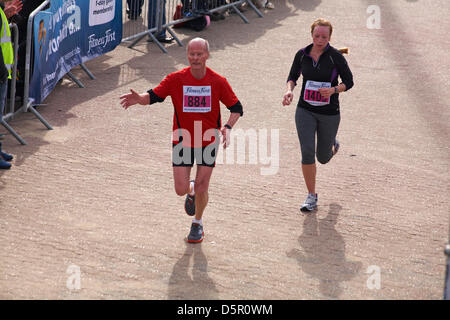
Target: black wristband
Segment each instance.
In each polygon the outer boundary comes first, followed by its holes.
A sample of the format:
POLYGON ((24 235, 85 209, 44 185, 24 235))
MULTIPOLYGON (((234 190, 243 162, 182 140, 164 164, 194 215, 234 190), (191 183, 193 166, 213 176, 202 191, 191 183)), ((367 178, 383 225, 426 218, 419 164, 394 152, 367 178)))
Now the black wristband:
POLYGON ((230 125, 226 124, 225 123, 224 127, 230 129, 231 131, 232 127, 230 125))
POLYGON ((156 95, 153 91, 153 89, 152 89, 146 92, 148 92, 150 96, 150 105, 155 103, 158 102, 162 102, 166 99, 163 99, 156 95))

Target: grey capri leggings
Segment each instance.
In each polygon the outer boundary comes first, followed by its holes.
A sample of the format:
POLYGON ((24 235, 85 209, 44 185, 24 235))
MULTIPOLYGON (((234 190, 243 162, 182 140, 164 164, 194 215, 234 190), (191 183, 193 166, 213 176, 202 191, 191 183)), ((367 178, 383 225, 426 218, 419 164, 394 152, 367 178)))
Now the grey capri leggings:
POLYGON ((314 113, 300 107, 296 108, 295 118, 297 131, 300 143, 302 158, 302 164, 315 164, 315 143, 316 131, 317 133, 317 160, 323 164, 327 163, 333 156, 332 149, 337 133, 340 121, 340 114, 334 115, 326 115, 314 113))

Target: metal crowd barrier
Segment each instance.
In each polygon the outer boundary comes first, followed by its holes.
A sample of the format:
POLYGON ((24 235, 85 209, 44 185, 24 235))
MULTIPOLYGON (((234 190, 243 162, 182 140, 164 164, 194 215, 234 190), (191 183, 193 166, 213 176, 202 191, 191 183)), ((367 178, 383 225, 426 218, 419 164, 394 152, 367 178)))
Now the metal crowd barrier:
MULTIPOLYGON (((15 43, 14 44, 14 51, 15 61, 14 68, 12 71, 12 76, 10 96, 10 103, 9 112, 6 113, 0 123, 22 144, 25 145, 26 143, 23 138, 18 135, 8 124, 6 121, 12 118, 21 112, 26 112, 31 111, 45 126, 48 130, 52 130, 53 128, 35 108, 36 105, 34 105, 29 96, 30 90, 30 84, 33 58, 31 54, 33 43, 33 27, 34 17, 50 3, 50 0, 45 0, 29 15, 27 23, 26 42, 25 69, 24 77, 23 104, 18 110, 15 110, 15 102, 17 66, 18 38, 18 29, 16 25, 13 25, 15 43)), ((66 75, 80 87, 84 89, 84 85, 69 71, 66 75)), ((88 70, 84 63, 81 63, 80 66, 85 73, 92 79, 95 79, 94 75, 88 70)))
POLYGON ((0 122, 21 144, 26 145, 25 140, 19 135, 13 129, 6 121, 13 118, 19 113, 31 110, 36 117, 51 131, 52 127, 48 123, 35 109, 29 99, 29 91, 31 55, 32 37, 32 27, 34 16, 49 4, 50 0, 44 0, 42 4, 31 13, 28 20, 26 44, 25 73, 23 99, 23 104, 19 109, 15 110, 15 97, 16 91, 17 69, 18 47, 18 42, 19 34, 17 25, 13 24, 9 24, 14 38, 13 50, 14 48, 14 65, 12 70, 12 74, 9 104, 9 109, 8 111, 5 105, 5 114, 0 122))
POLYGON ((250 22, 239 9, 245 4, 254 10, 259 17, 263 17, 263 15, 256 7, 251 0, 123 0, 123 8, 127 8, 123 12, 123 20, 124 22, 122 42, 129 43, 128 47, 132 48, 140 41, 146 37, 153 42, 165 53, 168 52, 158 39, 158 35, 167 31, 175 40, 179 46, 183 46, 171 28, 178 24, 187 22, 205 15, 211 15, 218 12, 223 12, 229 10, 233 10, 246 23, 250 22), (178 6, 182 6, 182 16, 175 18, 175 14, 178 6))
POLYGON ((26 50, 25 71, 24 92, 23 105, 21 109, 24 112, 30 111, 50 130, 54 129, 50 125, 36 110, 29 99, 29 91, 31 67, 31 49, 33 44, 32 40, 33 36, 33 31, 32 33, 34 17, 49 4, 50 0, 46 0, 29 15, 27 27, 26 50))
POLYGON ((19 42, 18 44, 19 33, 18 28, 16 24, 10 24, 11 35, 14 40, 13 44, 14 62, 11 72, 11 79, 9 84, 10 92, 9 98, 6 99, 2 118, 0 122, 21 144, 25 145, 26 143, 24 139, 6 122, 15 116, 20 110, 15 111, 15 97, 16 91, 17 69, 17 62, 18 52, 19 42))

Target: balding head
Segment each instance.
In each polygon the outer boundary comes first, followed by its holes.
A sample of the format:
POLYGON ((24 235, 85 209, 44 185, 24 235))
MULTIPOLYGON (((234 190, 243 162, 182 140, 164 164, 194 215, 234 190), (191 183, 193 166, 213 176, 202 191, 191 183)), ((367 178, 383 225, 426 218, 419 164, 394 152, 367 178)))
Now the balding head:
POLYGON ((209 45, 208 41, 202 38, 198 37, 195 38, 189 41, 187 48, 188 52, 190 49, 190 47, 195 48, 203 47, 209 55, 209 45))
POLYGON ((209 45, 206 39, 199 38, 195 38, 188 42, 187 51, 187 57, 191 68, 191 72, 194 77, 198 79, 203 78, 206 73, 206 62, 209 57, 209 45))

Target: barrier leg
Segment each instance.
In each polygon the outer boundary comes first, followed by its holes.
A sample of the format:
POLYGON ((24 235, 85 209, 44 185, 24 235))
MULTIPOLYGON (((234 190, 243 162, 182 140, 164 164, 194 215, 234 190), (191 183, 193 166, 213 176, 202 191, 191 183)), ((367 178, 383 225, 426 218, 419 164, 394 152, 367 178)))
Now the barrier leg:
POLYGON ((168 52, 164 47, 156 38, 153 34, 154 33, 149 33, 149 35, 152 39, 154 43, 156 43, 161 50, 165 53, 167 54, 168 52))
POLYGON ((153 33, 149 31, 139 37, 131 43, 128 47, 128 48, 132 48, 142 39, 146 36, 148 35, 158 46, 164 53, 168 53, 168 52, 156 38, 153 34, 153 33))
POLYGON ((53 130, 53 129, 47 121, 37 112, 33 106, 29 106, 28 109, 29 110, 31 110, 34 115, 46 126, 48 130, 53 130))
POLYGON ((235 5, 230 6, 232 7, 235 12, 239 15, 244 22, 248 24, 249 22, 247 18, 237 9, 235 5))
POLYGON ((183 45, 181 41, 179 39, 170 28, 166 28, 166 29, 175 40, 178 44, 178 45, 182 47, 183 45))
MULTIPOLYGON (((128 48, 132 48, 142 39, 148 34, 146 33, 144 33, 144 34, 134 40, 128 47, 128 48)), ((149 34, 151 34, 150 32, 149 34)))
POLYGON ((90 71, 85 65, 84 63, 81 63, 80 66, 85 72, 92 80, 95 80, 95 77, 94 76, 90 71))
POLYGON ((19 135, 16 132, 7 122, 2 119, 1 121, 0 119, 0 123, 15 137, 22 145, 26 145, 27 144, 23 138, 19 135))
POLYGON ((81 81, 74 76, 72 72, 69 71, 67 74, 72 80, 73 81, 81 88, 85 88, 85 87, 81 82, 81 81))
POLYGON ((252 2, 251 0, 246 0, 247 4, 256 12, 258 16, 262 18, 264 17, 263 15, 257 7, 256 9, 256 7, 252 2))

